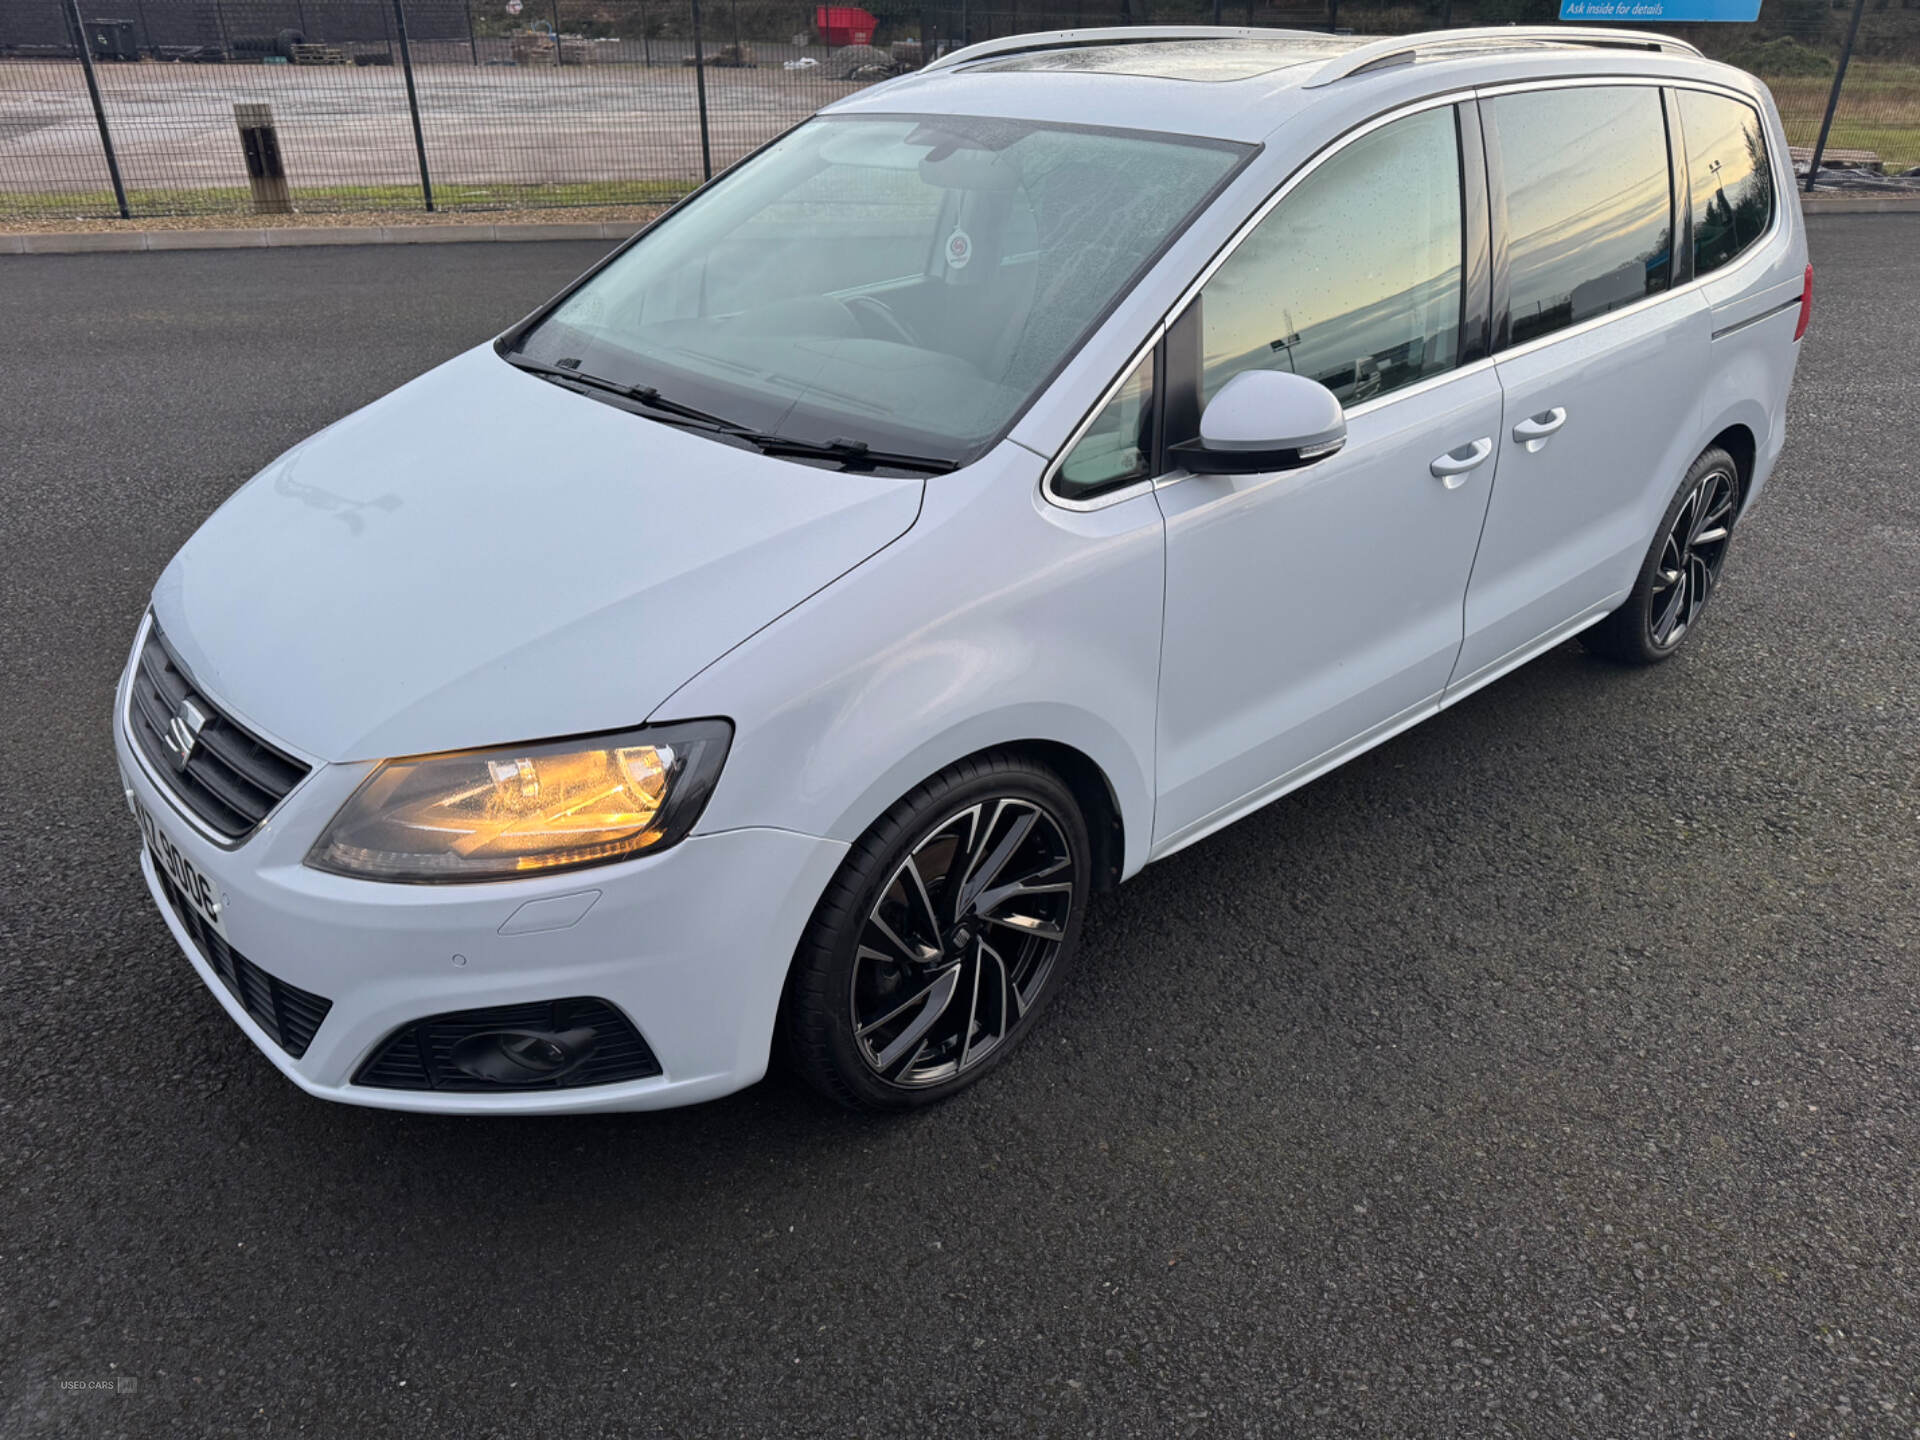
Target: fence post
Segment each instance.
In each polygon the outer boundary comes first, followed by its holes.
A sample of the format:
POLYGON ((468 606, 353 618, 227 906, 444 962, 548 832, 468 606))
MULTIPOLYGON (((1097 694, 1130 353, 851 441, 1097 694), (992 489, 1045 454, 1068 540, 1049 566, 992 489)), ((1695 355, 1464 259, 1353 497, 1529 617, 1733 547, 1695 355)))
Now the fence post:
POLYGON ((700 5, 699 0, 691 0, 691 6, 698 112, 703 169, 703 182, 712 180, 712 168, 708 104, 704 72, 704 57, 700 5))
POLYGON ((270 104, 262 102, 235 102, 234 115, 246 161, 253 206, 256 213, 287 213, 292 209, 282 156, 270 104))
POLYGON ((477 68, 479 64, 477 56, 477 41, 472 14, 471 0, 464 0, 463 7, 469 36, 470 58, 472 64, 477 68))
POLYGON ((643 63, 646 68, 651 68, 650 33, 646 5, 646 0, 640 0, 639 7, 640 25, 642 33, 643 55, 643 63))
POLYGON ((425 209, 431 213, 435 209, 411 55, 403 0, 393 0, 393 8, 397 29, 406 89, 414 136, 425 209))
POLYGON ((73 31, 100 137, 120 217, 130 219, 130 210, 91 55, 91 46, 79 8, 79 0, 68 0, 68 15, 73 31))
POLYGON ((554 47, 554 62, 556 69, 564 64, 564 52, 560 36, 560 29, 557 8, 558 0, 549 0, 550 8, 550 26, 554 47))
POLYGON ((1820 130, 1810 161, 1804 190, 1810 194, 1814 189, 1817 175, 1824 153, 1862 16, 1865 0, 1855 0, 1846 40, 1839 61, 1820 130))

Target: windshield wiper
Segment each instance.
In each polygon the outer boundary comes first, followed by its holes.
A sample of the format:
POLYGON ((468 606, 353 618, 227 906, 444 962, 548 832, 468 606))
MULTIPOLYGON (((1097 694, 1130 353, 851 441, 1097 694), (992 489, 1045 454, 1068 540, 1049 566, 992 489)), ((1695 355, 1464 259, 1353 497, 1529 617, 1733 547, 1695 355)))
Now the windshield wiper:
POLYGON ((558 381, 595 389, 629 399, 663 415, 690 422, 722 433, 750 436, 752 432, 719 416, 664 398, 654 387, 628 385, 579 370, 577 361, 549 364, 516 355, 505 356, 508 363, 524 371, 558 381))
POLYGON ((847 470, 902 469, 927 473, 947 473, 959 468, 955 462, 943 458, 875 450, 862 441, 838 438, 825 442, 804 441, 757 430, 664 397, 652 386, 622 384, 577 369, 578 361, 549 364, 516 355, 502 357, 524 371, 560 382, 602 391, 633 401, 671 422, 682 422, 751 444, 769 456, 837 461, 847 470))
POLYGON ((740 431, 735 432, 771 456, 836 460, 848 469, 897 468, 933 473, 947 473, 959 468, 955 462, 943 458, 888 451, 874 450, 864 442, 837 438, 826 442, 812 442, 770 434, 740 431))

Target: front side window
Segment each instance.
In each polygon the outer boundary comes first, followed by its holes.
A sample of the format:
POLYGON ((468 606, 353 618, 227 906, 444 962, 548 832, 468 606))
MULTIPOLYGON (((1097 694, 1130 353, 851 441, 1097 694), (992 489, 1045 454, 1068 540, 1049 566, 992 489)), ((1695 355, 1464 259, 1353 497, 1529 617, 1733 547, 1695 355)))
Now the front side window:
POLYGON ((762 433, 823 445, 846 439, 875 449, 963 462, 994 441, 1162 249, 1250 152, 1246 146, 1153 133, 967 117, 825 117, 806 123, 698 194, 559 305, 518 342, 527 359, 657 393, 762 433))
POLYGON ((1487 105, 1500 152, 1508 226, 1510 339, 1515 345, 1585 321, 1668 288, 1671 274, 1672 206, 1665 120, 1658 89, 1648 86, 1611 86, 1526 92, 1496 97, 1487 105))
POLYGON ((1727 97, 1682 89, 1676 93, 1690 177, 1695 273, 1701 276, 1727 264, 1765 234, 1773 219, 1774 189, 1760 117, 1751 106, 1727 97))
POLYGON ((1335 152, 1296 187, 1228 258, 1202 291, 1203 391, 1207 400, 1241 371, 1260 368, 1291 371, 1320 381, 1345 404, 1356 404, 1454 367, 1458 357, 1463 245, 1459 151, 1454 110, 1443 105, 1393 122, 1335 152))
POLYGON ((1155 361, 1150 351, 1121 385, 1062 462, 1051 487, 1058 496, 1068 499, 1084 498, 1151 476, 1152 431, 1155 361))

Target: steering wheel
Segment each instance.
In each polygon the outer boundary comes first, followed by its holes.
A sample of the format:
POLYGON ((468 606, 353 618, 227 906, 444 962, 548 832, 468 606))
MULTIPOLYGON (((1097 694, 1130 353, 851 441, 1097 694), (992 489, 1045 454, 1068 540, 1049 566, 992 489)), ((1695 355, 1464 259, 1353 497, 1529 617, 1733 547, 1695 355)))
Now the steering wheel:
POLYGON ((916 334, 883 302, 869 295, 859 295, 842 300, 843 304, 870 338, 894 340, 915 348, 924 348, 916 334))

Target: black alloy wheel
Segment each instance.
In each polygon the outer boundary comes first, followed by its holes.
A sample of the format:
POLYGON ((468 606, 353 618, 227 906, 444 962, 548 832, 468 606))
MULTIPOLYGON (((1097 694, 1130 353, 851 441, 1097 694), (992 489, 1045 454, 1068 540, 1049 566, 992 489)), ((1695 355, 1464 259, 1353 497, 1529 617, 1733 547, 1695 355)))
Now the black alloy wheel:
POLYGON ((1706 604, 1718 579, 1731 536, 1737 482, 1730 470, 1716 467, 1701 479, 1686 498, 1664 540, 1651 591, 1651 639, 1656 646, 1668 650, 1676 646, 1706 604))
POLYGON ((1632 592, 1619 609, 1583 634, 1583 641, 1593 652, 1628 663, 1653 664, 1670 656, 1696 624, 1718 586, 1740 508, 1741 493, 1738 467, 1726 452, 1714 446, 1697 458, 1668 508, 1632 592))
POLYGON ((1054 773, 1023 756, 995 754, 953 767, 900 801, 854 848, 823 898, 796 958, 784 1028, 790 1053, 805 1077, 830 1096, 858 1108, 901 1109, 945 1097, 993 1067, 1025 1033, 1067 966, 1087 902, 1090 868, 1086 826, 1070 791, 1054 773))
POLYGON ((932 828, 902 860, 869 911, 856 952, 849 1016, 864 1060, 877 1076, 902 1087, 938 1084, 984 1062, 1011 1034, 1043 989, 1059 952, 1073 908, 1074 862, 1059 822, 1036 803, 1013 796, 974 803, 932 828))

